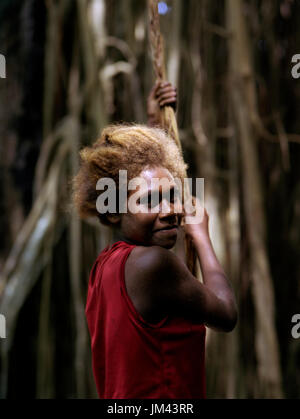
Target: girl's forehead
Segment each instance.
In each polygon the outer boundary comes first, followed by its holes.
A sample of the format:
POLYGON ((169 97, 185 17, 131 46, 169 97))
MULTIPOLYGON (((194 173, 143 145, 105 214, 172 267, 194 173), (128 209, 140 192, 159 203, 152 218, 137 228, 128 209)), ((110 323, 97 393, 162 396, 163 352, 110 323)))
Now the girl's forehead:
POLYGON ((135 193, 138 193, 139 196, 143 196, 144 194, 155 193, 155 192, 166 193, 172 189, 176 189, 177 184, 173 176, 167 168, 161 167, 155 167, 151 168, 145 168, 139 175, 139 176, 130 180, 128 185, 129 195, 130 196, 135 193))
POLYGON ((167 168, 161 167, 156 167, 154 168, 147 168, 142 171, 139 176, 139 179, 142 179, 142 181, 139 185, 138 189, 141 194, 145 192, 163 191, 161 192, 167 191, 176 186, 176 182, 173 176, 167 168))
POLYGON ((165 179, 169 181, 169 182, 173 182, 175 183, 173 175, 171 174, 169 170, 163 167, 154 167, 152 168, 146 168, 141 172, 139 176, 143 178, 148 182, 151 183, 152 180, 153 182, 153 179, 158 179, 163 181, 165 179))

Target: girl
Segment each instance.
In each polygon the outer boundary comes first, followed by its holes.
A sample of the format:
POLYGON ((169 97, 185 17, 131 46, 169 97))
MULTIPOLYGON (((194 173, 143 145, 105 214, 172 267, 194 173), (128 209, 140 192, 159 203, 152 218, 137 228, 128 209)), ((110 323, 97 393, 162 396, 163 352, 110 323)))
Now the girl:
MULTIPOLYGON (((185 165, 176 144, 161 129, 139 125, 115 125, 104 129, 100 138, 93 145, 81 151, 81 168, 74 182, 74 199, 81 217, 96 215, 102 223, 119 229, 120 240, 105 248, 97 258, 90 275, 86 308, 86 316, 91 337, 93 370, 99 397, 115 399, 128 398, 171 398, 205 398, 205 338, 206 326, 228 332, 234 328, 237 320, 237 311, 233 292, 226 276, 216 257, 209 237, 208 216, 205 210, 203 220, 197 224, 184 224, 185 211, 178 211, 175 177, 183 181, 185 165), (120 212, 118 200, 116 213, 98 213, 96 207, 97 193, 96 184, 99 179, 108 178, 113 179, 119 189, 119 170, 127 170, 128 181, 138 176, 147 187, 141 188, 138 203, 142 212, 120 212), (190 272, 183 261, 171 250, 175 244, 180 228, 192 239, 198 255, 204 283, 199 282, 190 272), (166 186, 153 187, 153 179, 168 180, 166 186), (156 212, 150 210, 150 197, 155 197, 156 212)), ((159 106, 176 105, 176 92, 168 82, 155 85, 148 102, 148 117, 153 126, 158 120, 159 106)), ((126 192, 128 201, 135 191, 131 190, 126 192)))

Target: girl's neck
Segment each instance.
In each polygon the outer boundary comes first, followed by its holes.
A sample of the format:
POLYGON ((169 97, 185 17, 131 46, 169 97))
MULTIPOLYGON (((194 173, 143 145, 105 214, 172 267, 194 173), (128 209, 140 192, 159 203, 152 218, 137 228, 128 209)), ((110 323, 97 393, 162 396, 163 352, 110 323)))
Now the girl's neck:
POLYGON ((129 244, 135 245, 138 244, 129 239, 125 237, 120 229, 115 229, 113 233, 113 236, 114 242, 121 241, 123 241, 129 244))

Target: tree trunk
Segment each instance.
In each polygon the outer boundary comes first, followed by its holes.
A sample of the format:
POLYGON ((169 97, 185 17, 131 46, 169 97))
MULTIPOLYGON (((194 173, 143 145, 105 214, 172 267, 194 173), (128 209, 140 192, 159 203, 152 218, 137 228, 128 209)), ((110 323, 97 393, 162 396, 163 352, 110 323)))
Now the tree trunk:
POLYGON ((267 252, 266 253, 265 216, 263 209, 263 197, 262 193, 255 134, 251 121, 251 115, 256 111, 255 106, 256 102, 254 81, 250 53, 251 48, 247 31, 247 23, 243 14, 242 0, 227 0, 227 29, 232 35, 229 51, 230 58, 231 90, 232 105, 238 128, 240 142, 243 189, 243 199, 250 251, 249 269, 251 274, 253 299, 255 310, 255 345, 257 360, 257 384, 256 393, 262 397, 282 397, 281 376, 278 344, 275 327, 275 316, 274 293, 267 252))

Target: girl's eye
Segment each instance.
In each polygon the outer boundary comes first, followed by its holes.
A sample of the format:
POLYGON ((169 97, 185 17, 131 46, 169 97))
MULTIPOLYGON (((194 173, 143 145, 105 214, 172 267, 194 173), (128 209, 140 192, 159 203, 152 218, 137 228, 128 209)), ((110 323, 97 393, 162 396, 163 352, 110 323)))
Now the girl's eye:
POLYGON ((159 193, 152 193, 151 196, 151 200, 150 204, 152 207, 156 207, 160 202, 161 201, 161 197, 159 193))
POLYGON ((174 192, 174 201, 178 200, 179 198, 180 200, 180 194, 178 189, 175 189, 174 192))
POLYGON ((148 198, 148 196, 143 196, 145 197, 141 197, 138 202, 140 205, 147 206, 149 205, 149 200, 151 205, 151 201, 148 198))
POLYGON ((171 193, 167 193, 162 197, 164 198, 170 202, 170 203, 174 203, 175 201, 179 196, 179 194, 177 190, 172 189, 170 192, 171 193))
POLYGON ((174 189, 173 189, 168 193, 162 194, 158 192, 153 192, 150 194, 141 197, 138 201, 139 204, 145 206, 149 208, 154 208, 160 204, 163 199, 166 199, 168 202, 173 203, 178 199, 179 195, 178 190, 174 189))

